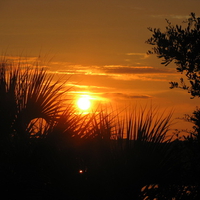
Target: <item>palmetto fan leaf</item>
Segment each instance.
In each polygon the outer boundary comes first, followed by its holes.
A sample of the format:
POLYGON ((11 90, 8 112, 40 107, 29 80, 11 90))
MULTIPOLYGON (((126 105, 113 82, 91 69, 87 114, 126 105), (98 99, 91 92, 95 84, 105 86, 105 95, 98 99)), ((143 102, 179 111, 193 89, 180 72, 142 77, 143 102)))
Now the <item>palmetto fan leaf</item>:
POLYGON ((1 137, 5 137, 6 134, 11 132, 11 127, 13 123, 13 119, 16 117, 17 111, 17 104, 16 93, 15 93, 17 86, 18 72, 17 70, 13 70, 9 72, 6 70, 7 66, 4 62, 3 64, 0 65, 0 127, 2 134, 1 132, 1 137))
MULTIPOLYGON (((171 119, 172 115, 172 111, 167 114, 165 112, 159 113, 157 108, 151 108, 149 109, 145 108, 141 109, 130 110, 127 114, 118 124, 119 128, 117 128, 118 134, 117 138, 121 141, 122 156, 124 160, 124 163, 128 163, 127 165, 127 169, 132 177, 132 179, 140 180, 142 184, 148 184, 149 182, 153 183, 158 181, 163 178, 164 180, 168 174, 171 174, 171 168, 173 157, 170 150, 171 142, 170 144, 171 138, 167 138, 167 134, 172 123, 171 119), (162 172, 165 171, 165 173, 162 172)), ((137 184, 139 185, 139 181, 137 184)))
POLYGON ((130 110, 128 114, 127 112, 125 118, 124 116, 120 122, 118 119, 118 129, 121 129, 120 133, 121 134, 117 133, 119 139, 120 138, 130 140, 146 142, 161 143, 165 141, 166 141, 166 134, 169 130, 169 128, 171 125, 171 120, 173 112, 171 112, 168 114, 163 113, 159 114, 157 109, 155 108, 151 108, 147 110, 148 109, 144 108, 140 110, 134 109, 136 110, 130 110))
POLYGON ((20 66, 16 67, 9 63, 2 63, 0 67, 0 116, 1 120, 0 124, 2 132, 6 135, 13 134, 20 134, 26 136, 23 134, 31 134, 27 130, 28 125, 33 119, 37 118, 41 118, 49 122, 52 120, 56 120, 60 115, 62 107, 62 102, 61 98, 63 93, 63 84, 58 85, 58 81, 53 83, 53 76, 48 75, 46 71, 38 67, 33 68, 25 67, 20 66))

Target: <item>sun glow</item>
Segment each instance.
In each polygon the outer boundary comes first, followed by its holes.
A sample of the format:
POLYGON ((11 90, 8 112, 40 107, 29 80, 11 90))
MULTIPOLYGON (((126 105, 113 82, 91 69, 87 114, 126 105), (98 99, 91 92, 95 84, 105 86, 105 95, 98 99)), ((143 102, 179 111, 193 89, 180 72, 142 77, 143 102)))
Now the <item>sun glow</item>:
POLYGON ((91 106, 90 96, 88 95, 84 95, 82 96, 77 100, 77 104, 78 108, 85 111, 89 109, 91 106))

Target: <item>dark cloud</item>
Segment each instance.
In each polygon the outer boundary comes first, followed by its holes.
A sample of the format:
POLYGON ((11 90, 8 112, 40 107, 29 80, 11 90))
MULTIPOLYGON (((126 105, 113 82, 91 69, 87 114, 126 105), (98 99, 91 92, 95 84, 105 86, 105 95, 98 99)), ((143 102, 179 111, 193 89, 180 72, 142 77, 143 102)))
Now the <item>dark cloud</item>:
POLYGON ((119 66, 108 67, 110 66, 106 67, 103 68, 105 69, 103 69, 105 73, 112 74, 112 73, 117 74, 147 74, 164 73, 172 73, 175 71, 170 69, 164 68, 158 68, 142 66, 140 67, 133 67, 123 66, 125 67, 119 66))
POLYGON ((125 93, 127 94, 123 93, 104 93, 103 96, 108 98, 112 98, 117 99, 115 98, 122 99, 145 99, 152 98, 152 97, 148 95, 135 94, 131 94, 125 93))

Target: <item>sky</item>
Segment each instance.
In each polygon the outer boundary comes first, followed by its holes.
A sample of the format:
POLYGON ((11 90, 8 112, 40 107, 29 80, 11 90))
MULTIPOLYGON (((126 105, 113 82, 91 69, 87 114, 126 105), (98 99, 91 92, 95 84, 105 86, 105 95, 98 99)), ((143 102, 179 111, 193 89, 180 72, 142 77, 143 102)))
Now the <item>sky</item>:
MULTIPOLYGON (((174 109, 174 118, 181 118, 185 114, 191 114, 195 107, 199 105, 199 98, 190 99, 190 95, 185 91, 177 89, 169 90, 169 81, 178 81, 181 75, 176 72, 174 63, 164 68, 159 59, 154 55, 150 56, 145 53, 152 47, 144 42, 151 37, 151 33, 148 29, 148 27, 164 29, 166 23, 165 19, 169 19, 174 24, 180 24, 189 17, 189 13, 193 12, 200 17, 200 0, 142 0, 138 1, 134 0, 45 0, 0 0, 0 51, 2 55, 6 55, 13 60, 25 56, 26 60, 33 61, 40 57, 42 65, 47 66, 49 72, 56 73, 55 77, 64 79, 68 79, 67 86, 71 87, 70 94, 75 95, 90 94, 94 102, 98 101, 121 107, 134 104, 144 105, 147 104, 152 104, 163 109, 174 109)), ((177 119, 175 128, 186 128, 190 126, 182 121, 177 119)))

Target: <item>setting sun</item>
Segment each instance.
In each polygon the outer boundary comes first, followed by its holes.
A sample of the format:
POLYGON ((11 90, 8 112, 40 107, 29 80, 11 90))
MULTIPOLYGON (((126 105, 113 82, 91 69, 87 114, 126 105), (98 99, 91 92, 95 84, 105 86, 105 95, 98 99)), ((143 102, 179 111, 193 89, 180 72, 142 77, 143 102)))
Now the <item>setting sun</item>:
POLYGON ((78 99, 77 104, 78 108, 82 110, 86 110, 90 108, 91 107, 91 103, 90 98, 88 95, 83 95, 85 96, 82 96, 78 99))

